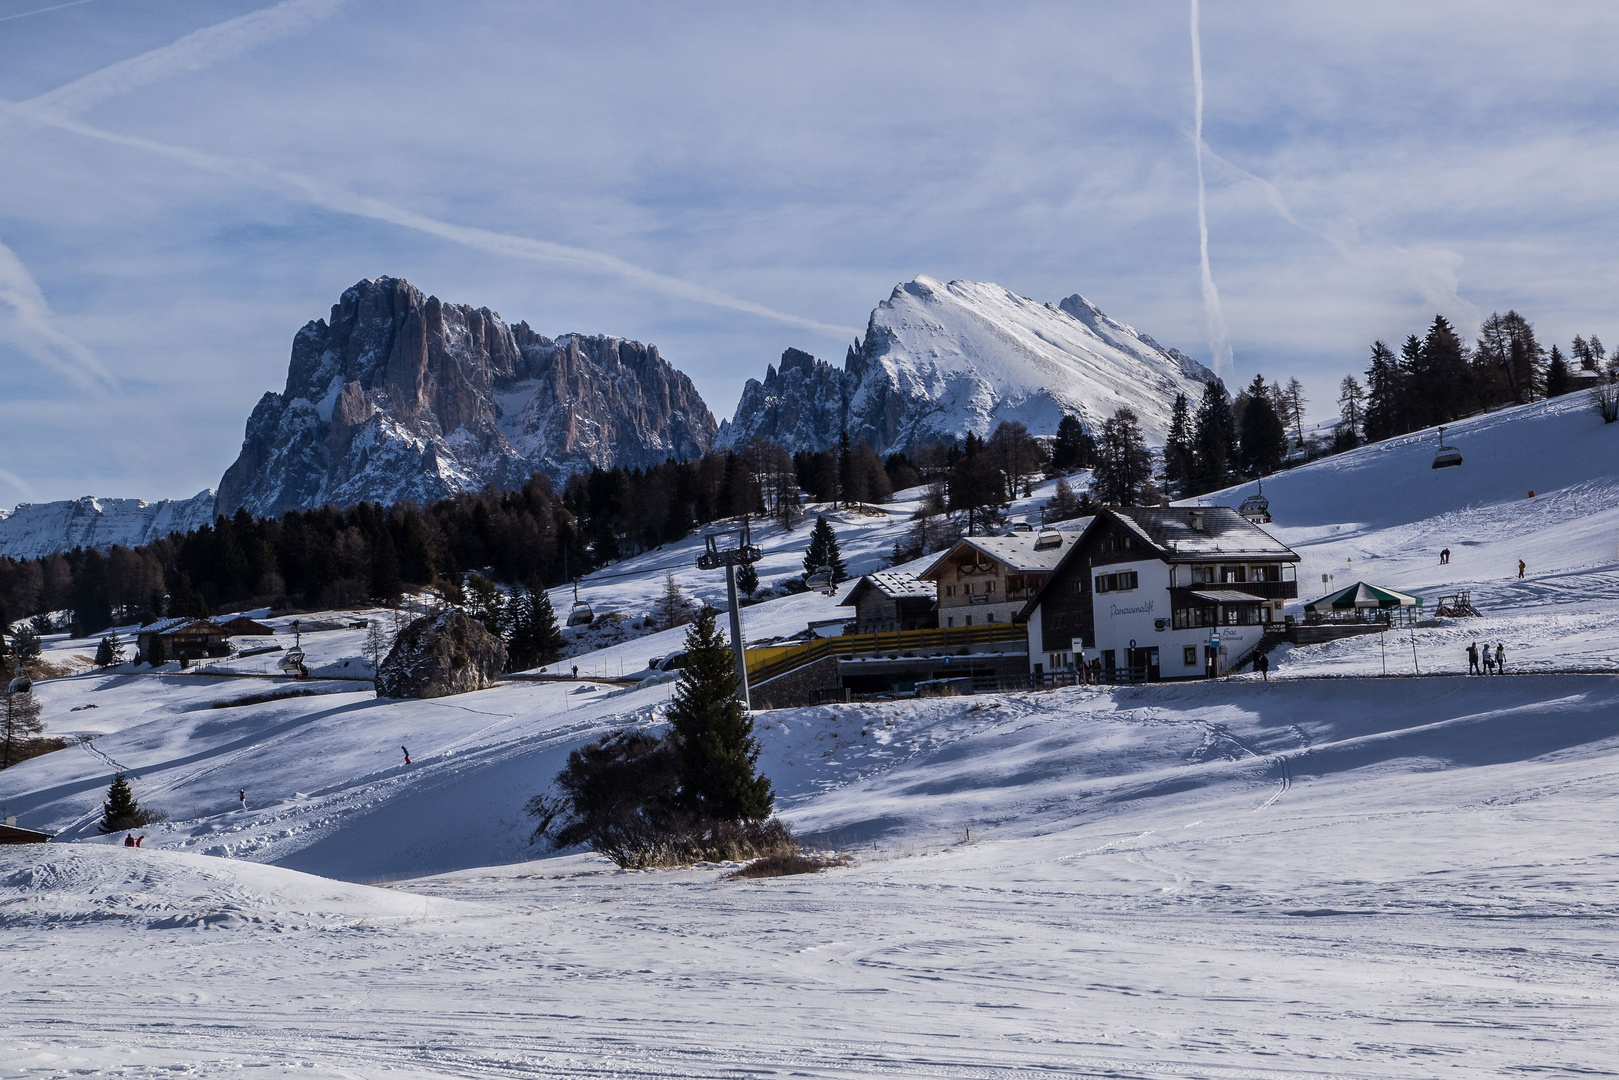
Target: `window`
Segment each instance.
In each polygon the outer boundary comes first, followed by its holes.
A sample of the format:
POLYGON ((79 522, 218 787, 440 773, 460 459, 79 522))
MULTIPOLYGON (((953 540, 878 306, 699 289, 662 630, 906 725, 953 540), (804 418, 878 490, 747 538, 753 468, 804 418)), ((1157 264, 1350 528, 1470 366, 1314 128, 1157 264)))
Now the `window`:
POLYGON ((1122 591, 1132 590, 1138 588, 1138 581, 1137 572, 1133 571, 1126 571, 1117 574, 1117 590, 1122 591))
POLYGON ((995 623, 995 616, 993 612, 987 614, 986 619, 987 623, 995 623))
POLYGON ((953 628, 954 622, 954 617, 947 617, 947 626, 952 626, 953 628))
POLYGON ((965 618, 965 626, 973 626, 973 616, 968 614, 965 618))
POLYGON ((1183 660, 1184 666, 1191 667, 1196 667, 1198 662, 1197 651, 1197 646, 1193 645, 1188 645, 1183 648, 1183 660))
POLYGON ((993 581, 989 581, 985 583, 985 593, 993 593, 996 589, 996 583, 993 581))
POLYGON ((1220 583, 1244 583, 1246 579, 1246 567, 1239 565, 1234 566, 1220 566, 1220 583))
POLYGON ((1200 607, 1178 608, 1173 611, 1173 629, 1190 629, 1204 627, 1211 627, 1217 625, 1217 610, 1214 606, 1200 607))
POLYGON ((1010 575, 1007 580, 1007 588, 1008 592, 1015 592, 1024 589, 1026 586, 1025 578, 1021 575, 1010 575))
POLYGON ((951 585, 947 585, 945 588, 945 595, 948 597, 953 597, 955 593, 955 588, 951 585))
POLYGON ((1272 582, 1280 580, 1279 567, 1274 564, 1261 564, 1249 567, 1249 581, 1254 582, 1272 582))
POLYGON ((1051 615, 1050 625, 1051 629, 1056 630, 1066 628, 1068 618, 1067 613, 1060 612, 1056 612, 1051 615))
POLYGON ((1085 577, 1077 577, 1072 581, 1071 591, 1073 595, 1080 596, 1084 594, 1085 590, 1085 577))
POLYGON ((1095 588, 1098 593, 1104 593, 1112 590, 1116 581, 1116 575, 1097 575, 1095 579, 1095 588))
POLYGON ((1215 577, 1215 568, 1212 566, 1192 566, 1192 582, 1194 585, 1199 584, 1210 584, 1214 583, 1215 577))

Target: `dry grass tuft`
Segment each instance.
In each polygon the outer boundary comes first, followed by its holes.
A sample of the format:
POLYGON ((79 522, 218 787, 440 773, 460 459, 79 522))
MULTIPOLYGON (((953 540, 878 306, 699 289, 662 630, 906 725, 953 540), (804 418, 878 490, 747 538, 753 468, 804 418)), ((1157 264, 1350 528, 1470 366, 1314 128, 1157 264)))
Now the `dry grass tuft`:
POLYGON ((726 876, 726 880, 741 880, 778 877, 816 873, 828 868, 850 865, 851 860, 843 855, 789 853, 771 855, 758 859, 726 876))

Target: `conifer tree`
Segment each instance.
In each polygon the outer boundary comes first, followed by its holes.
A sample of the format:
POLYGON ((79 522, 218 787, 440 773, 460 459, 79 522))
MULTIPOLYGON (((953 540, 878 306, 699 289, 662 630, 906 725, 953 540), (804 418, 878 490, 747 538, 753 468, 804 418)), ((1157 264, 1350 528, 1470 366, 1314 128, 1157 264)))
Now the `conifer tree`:
POLYGON ((98 667, 105 668, 117 665, 123 662, 125 653, 123 644, 115 634, 101 638, 96 652, 94 662, 98 667))
POLYGON ((22 743, 36 736, 43 731, 44 726, 40 718, 40 707, 32 692, 9 692, 9 686, 3 696, 3 707, 0 711, 0 721, 5 725, 3 759, 0 763, 0 768, 9 767, 12 762, 14 743, 22 743))
POLYGON ((1146 448, 1135 412, 1122 406, 1104 423, 1098 444, 1097 457, 1092 476, 1091 490, 1097 500, 1107 505, 1134 506, 1148 501, 1151 490, 1151 457, 1146 448))
POLYGON ((527 670, 549 661, 561 650, 563 640, 552 605, 546 592, 519 588, 515 592, 508 607, 509 619, 508 644, 508 669, 514 671, 527 670))
POLYGON ((1377 441, 1398 433, 1398 398, 1402 380, 1398 362, 1390 348, 1380 340, 1372 345, 1370 364, 1367 373, 1367 390, 1363 421, 1365 438, 1369 441, 1377 441))
POLYGON ((849 434, 846 430, 839 437, 836 460, 838 498, 843 506, 847 506, 857 501, 856 492, 855 465, 849 434))
POLYGON ((154 668, 162 665, 168 661, 166 643, 163 636, 159 634, 154 634, 146 652, 146 660, 154 668))
POLYGON ((1054 472, 1064 473, 1088 466, 1090 462, 1091 441, 1078 417, 1072 414, 1065 414, 1059 423, 1051 453, 1051 467, 1054 472))
POLYGON ((1548 398, 1566 394, 1572 389, 1569 367, 1558 346, 1553 344, 1545 376, 1545 393, 1548 398))
POLYGON ((769 780, 755 771, 759 750, 751 718, 737 697, 738 681, 733 653, 716 625, 716 611, 705 607, 688 631, 685 644, 687 657, 668 712, 680 786, 677 801, 681 808, 704 819, 726 821, 767 819, 773 807, 773 792, 769 780))
POLYGON ((109 788, 99 829, 104 834, 118 831, 141 823, 141 811, 124 773, 118 772, 109 788))
POLYGON ((759 576, 753 562, 744 562, 736 569, 736 580, 738 589, 751 600, 760 586, 759 576))
POLYGON ((1353 375, 1346 375, 1340 385, 1340 393, 1338 401, 1340 408, 1340 437, 1351 447, 1358 445, 1360 432, 1364 421, 1365 392, 1353 375))
POLYGON ((1194 454, 1192 431, 1188 400, 1184 394, 1177 393, 1172 408, 1171 422, 1164 450, 1165 480, 1171 492, 1177 494, 1186 494, 1190 483, 1194 454))
POLYGON ((1197 412, 1194 442, 1195 447, 1194 494, 1216 490, 1227 485, 1231 468, 1237 457, 1237 434, 1229 396, 1221 380, 1216 379, 1207 384, 1197 412))
POLYGON ((675 578, 671 569, 665 571, 665 589, 654 605, 654 612, 659 629, 667 630, 682 624, 686 619, 690 604, 675 578))
POLYGON ((803 562, 806 577, 821 567, 831 568, 833 585, 847 579, 847 568, 841 556, 837 536, 823 514, 818 519, 810 535, 810 540, 803 562))
POLYGON ((1274 472, 1280 465, 1286 453, 1287 434, 1283 422, 1274 409, 1262 375, 1256 375, 1247 390, 1248 400, 1242 415, 1241 425, 1240 452, 1243 468, 1250 475, 1264 476, 1274 472))

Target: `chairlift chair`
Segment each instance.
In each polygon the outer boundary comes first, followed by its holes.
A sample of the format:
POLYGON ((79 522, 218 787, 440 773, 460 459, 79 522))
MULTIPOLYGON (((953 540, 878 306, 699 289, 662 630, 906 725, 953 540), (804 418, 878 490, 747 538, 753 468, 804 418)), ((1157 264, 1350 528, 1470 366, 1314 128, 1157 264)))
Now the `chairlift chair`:
POLYGON ((806 587, 810 590, 822 592, 830 595, 834 588, 832 567, 822 566, 813 569, 804 579, 806 587))
POLYGON ((1261 480, 1257 493, 1246 498, 1239 507, 1239 515, 1253 523, 1258 524, 1270 523, 1272 519, 1269 510, 1269 501, 1264 497, 1261 480))
POLYGON ((1443 438, 1444 427, 1438 427, 1439 436, 1439 447, 1433 459, 1431 467, 1437 469, 1460 466, 1463 462, 1462 454, 1459 449, 1453 446, 1446 448, 1443 438))
POLYGON ((32 686, 32 679, 26 675, 20 675, 9 682, 6 692, 8 694, 27 694, 31 692, 32 686))
POLYGON ((291 650, 287 651, 278 662, 278 666, 282 672, 297 678, 306 678, 309 674, 305 661, 305 654, 301 647, 296 646, 291 650))
POLYGON ((590 605, 579 598, 577 579, 574 583, 574 599, 567 618, 567 626, 571 627, 586 626, 590 625, 594 619, 593 611, 590 605))

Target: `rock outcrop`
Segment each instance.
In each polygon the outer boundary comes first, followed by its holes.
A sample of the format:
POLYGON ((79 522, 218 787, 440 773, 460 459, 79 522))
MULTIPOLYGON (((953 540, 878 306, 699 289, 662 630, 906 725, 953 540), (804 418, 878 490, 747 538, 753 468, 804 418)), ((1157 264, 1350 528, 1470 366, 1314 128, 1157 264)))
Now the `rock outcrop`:
POLYGON ((77 547, 95 548, 105 551, 116 545, 133 548, 178 532, 183 533, 214 522, 215 492, 206 490, 189 499, 162 500, 151 503, 136 499, 86 497, 42 503, 21 503, 13 511, 0 510, 0 555, 15 558, 34 558, 77 547))
POLYGON ((504 644, 475 619, 460 610, 451 610, 417 619, 403 629, 375 675, 377 696, 393 698, 434 698, 484 689, 494 684, 505 667, 507 653, 504 644))
POLYGON ((521 323, 510 327, 490 309, 444 303, 397 278, 362 281, 346 291, 328 319, 310 322, 295 337, 284 391, 264 394, 249 418, 241 454, 221 480, 217 507, 226 515, 243 506, 258 516, 331 504, 424 502, 489 485, 518 487, 535 471, 557 480, 590 467, 639 466, 701 454, 711 447, 717 423, 688 378, 661 358, 656 347, 606 336, 565 335, 552 341, 521 323))
POLYGON ((828 447, 846 430, 882 453, 974 433, 986 436, 1003 420, 1020 420, 1036 435, 1051 435, 1065 413, 1074 413, 1093 431, 1121 405, 1135 410, 1148 441, 1161 442, 1166 435, 1174 396, 1183 392, 1195 402, 1213 373, 1195 360, 1106 315, 1077 293, 1055 305, 1038 303, 993 284, 920 278, 898 286, 871 314, 865 335, 847 353, 842 370, 792 348, 760 380, 748 380, 733 418, 720 429, 718 445, 736 447, 757 436, 770 437, 793 451, 828 447))

